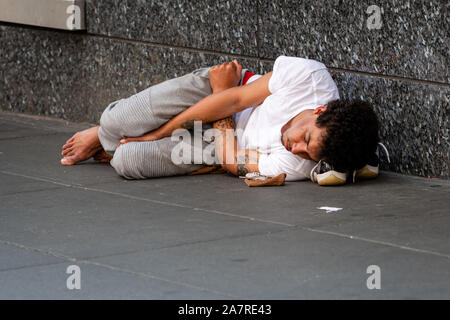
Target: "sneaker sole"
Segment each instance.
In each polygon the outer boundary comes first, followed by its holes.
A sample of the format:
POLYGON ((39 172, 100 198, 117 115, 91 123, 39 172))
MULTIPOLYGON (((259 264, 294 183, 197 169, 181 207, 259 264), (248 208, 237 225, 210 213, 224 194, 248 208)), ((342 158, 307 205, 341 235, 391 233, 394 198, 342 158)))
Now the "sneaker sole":
POLYGON ((314 182, 317 182, 319 185, 324 186, 328 186, 341 185, 346 183, 347 175, 344 173, 342 173, 332 170, 321 174, 314 174, 314 182))
POLYGON ((367 165, 361 169, 357 171, 356 176, 357 179, 373 179, 377 177, 379 173, 379 169, 377 165, 376 167, 374 166, 367 165))

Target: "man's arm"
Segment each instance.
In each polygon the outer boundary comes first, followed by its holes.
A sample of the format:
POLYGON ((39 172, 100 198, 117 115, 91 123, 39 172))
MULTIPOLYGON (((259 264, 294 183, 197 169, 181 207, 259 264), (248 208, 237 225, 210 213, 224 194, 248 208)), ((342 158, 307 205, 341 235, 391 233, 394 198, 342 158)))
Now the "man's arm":
POLYGON ((237 140, 234 134, 235 125, 232 117, 228 117, 214 122, 213 126, 217 131, 215 137, 215 152, 219 162, 224 169, 236 176, 244 176, 248 173, 253 172, 259 172, 258 168, 259 152, 252 150, 238 150, 237 140))
POLYGON ((268 84, 271 76, 271 72, 249 84, 244 86, 234 87, 211 95, 203 99, 189 108, 180 113, 158 129, 158 133, 161 138, 166 137, 171 135, 173 131, 179 128, 184 128, 188 129, 194 120, 206 122, 211 122, 225 118, 250 107, 261 104, 270 93, 268 89, 268 84))
POLYGON ((180 113, 157 129, 138 137, 129 137, 120 140, 119 144, 126 143, 132 141, 145 141, 158 140, 171 135, 174 130, 181 128, 189 129, 193 127, 194 121, 211 122, 224 118, 250 107, 261 104, 270 94, 268 85, 272 72, 270 72, 249 84, 242 86, 234 87, 221 91, 217 91, 180 113))

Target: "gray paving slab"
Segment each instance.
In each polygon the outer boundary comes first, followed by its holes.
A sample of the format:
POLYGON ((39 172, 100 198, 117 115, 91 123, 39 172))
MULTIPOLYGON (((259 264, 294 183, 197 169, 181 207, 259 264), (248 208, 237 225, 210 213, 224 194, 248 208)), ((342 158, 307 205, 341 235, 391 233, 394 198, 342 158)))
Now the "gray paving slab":
POLYGON ((164 279, 153 278, 149 276, 110 268, 106 266, 98 266, 75 262, 64 262, 56 264, 19 269, 0 272, 0 299, 14 300, 19 299, 55 299, 59 300, 98 299, 189 299, 195 297, 202 299, 231 299, 227 295, 201 288, 194 287, 181 283, 177 283, 164 279), (80 269, 80 289, 67 289, 67 280, 72 274, 66 273, 70 265, 77 265, 80 269))
POLYGON ((113 168, 107 164, 98 163, 92 159, 77 165, 76 172, 70 167, 60 165, 61 153, 61 148, 64 144, 76 131, 69 133, 62 133, 43 136, 29 136, 12 139, 0 140, 0 161, 1 171, 16 174, 27 176, 38 176, 42 179, 46 179, 65 184, 73 184, 77 185, 102 182, 119 181, 123 180, 115 173, 113 168))
MULTIPOLYGON (((25 247, 21 246, 17 246, 15 243, 11 243, 0 241, 0 273, 10 270, 22 269, 24 268, 36 266, 43 266, 63 262, 63 260, 54 256, 44 254, 38 251, 25 247)), ((0 280, 0 291, 2 291, 3 284, 0 280)))
MULTIPOLYGON (((200 202, 203 209, 229 211, 233 212, 245 210, 246 215, 262 218, 273 219, 292 224, 317 221, 317 215, 322 219, 349 217, 358 217, 363 219, 372 218, 377 215, 384 214, 390 209, 395 209, 397 214, 406 215, 420 211, 445 210, 450 202, 445 199, 450 190, 450 184, 446 181, 438 180, 406 178, 400 175, 383 172, 378 179, 370 181, 364 181, 335 188, 331 187, 327 188, 321 187, 308 181, 292 182, 287 182, 284 187, 276 188, 249 188, 239 179, 225 175, 207 175, 191 177, 185 177, 152 179, 145 183, 138 181, 130 181, 122 191, 139 196, 153 197, 155 200, 168 201, 196 207, 200 202), (324 206, 344 208, 338 215, 324 215, 318 208, 324 206), (205 194, 217 194, 222 201, 217 201, 216 197, 205 197, 205 194), (189 188, 185 188, 186 181, 190 181, 189 188), (181 191, 174 194, 174 190, 181 191)), ((112 190, 120 189, 125 185, 119 182, 102 185, 103 189, 112 190)))
POLYGON ((45 117, 27 114, 23 114, 15 112, 10 112, 2 111, 0 114, 0 122, 2 125, 0 129, 1 138, 9 138, 3 133, 11 134, 11 137, 29 136, 33 134, 59 133, 63 132, 66 133, 70 133, 76 130, 81 130, 90 127, 92 124, 84 123, 77 123, 71 122, 57 118, 45 117))
POLYGON ((79 188, 66 187, 57 189, 38 191, 31 193, 0 196, 2 205, 0 219, 0 240, 7 240, 33 247, 44 249, 77 258, 111 255, 148 249, 174 246, 195 242, 211 241, 216 239, 276 231, 288 227, 281 225, 247 220, 235 217, 204 212, 186 207, 173 206, 139 199, 125 198, 112 193, 96 192, 79 188))
POLYGON ((290 230, 270 234, 220 240, 210 244, 201 243, 118 256, 93 259, 99 262, 186 282, 198 286, 210 288, 246 299, 430 299, 450 299, 450 260, 429 254, 419 254, 415 252, 359 240, 346 238, 304 230, 290 230), (372 265, 380 266, 381 274, 381 290, 369 290, 366 284, 368 277, 367 268, 372 265))
POLYGON ((193 180, 189 188, 185 189, 186 177, 173 178, 170 180, 158 179, 149 183, 130 182, 126 184, 114 183, 97 187, 107 190, 121 190, 120 192, 191 207, 200 207, 204 210, 215 211, 244 216, 250 218, 343 233, 349 236, 360 236, 425 250, 436 250, 441 253, 450 254, 450 233, 448 229, 450 216, 448 212, 450 188, 448 182, 440 180, 421 179, 383 172, 377 180, 362 182, 337 188, 322 188, 307 181, 290 183, 281 188, 248 188, 241 180, 223 175, 188 177, 193 180), (333 213, 318 209, 324 206, 341 208, 343 210, 333 213), (222 201, 217 201, 215 197, 204 197, 205 193, 215 194, 222 201))
POLYGON ((332 233, 336 233, 343 236, 370 239, 381 243, 392 244, 425 251, 433 252, 450 258, 450 247, 449 249, 450 235, 449 229, 450 223, 450 216, 447 210, 438 210, 440 211, 426 212, 420 215, 401 217, 390 213, 386 213, 378 218, 367 221, 347 221, 332 225, 316 227, 315 230, 332 233))
POLYGON ((420 178, 384 172, 375 180, 333 188, 324 188, 310 182, 290 182, 278 188, 248 188, 242 180, 226 175, 184 176, 133 181, 121 179, 108 164, 98 164, 92 160, 67 168, 59 164, 61 145, 75 132, 87 125, 0 112, 0 255, 0 296, 6 298, 151 298, 160 299, 211 298, 267 298, 284 299, 349 298, 388 299, 393 298, 450 299, 449 266, 450 260, 449 201, 450 181, 420 178), (80 293, 69 292, 64 286, 65 281, 64 264, 75 261, 83 265, 89 275, 91 288, 80 293), (367 290, 367 267, 372 264, 380 266, 382 274, 382 290, 367 290), (322 206, 343 208, 331 214, 321 210, 322 206))
POLYGON ((27 178, 27 177, 17 175, 7 174, 0 172, 0 182, 1 180, 0 189, 0 196, 10 195, 18 193, 24 195, 29 192, 32 192, 40 190, 51 190, 56 189, 61 187, 61 185, 56 184, 41 180, 27 178))
POLYGON ((37 128, 26 128, 22 125, 8 122, 0 117, 0 140, 4 140, 8 139, 19 138, 30 136, 35 136, 37 135, 42 136, 46 136, 52 134, 57 134, 49 130, 37 128))

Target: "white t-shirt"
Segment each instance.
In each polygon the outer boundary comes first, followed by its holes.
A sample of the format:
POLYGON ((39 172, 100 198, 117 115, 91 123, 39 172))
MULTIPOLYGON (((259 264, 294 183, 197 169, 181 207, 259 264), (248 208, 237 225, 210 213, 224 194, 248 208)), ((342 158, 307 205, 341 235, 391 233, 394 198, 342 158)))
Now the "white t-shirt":
MULTIPOLYGON (((290 181, 308 179, 315 162, 304 159, 286 150, 281 141, 281 129, 284 124, 304 110, 317 108, 339 98, 338 90, 325 65, 317 61, 294 57, 280 56, 275 61, 272 75, 269 81, 268 89, 271 93, 261 105, 243 110, 233 116, 236 124, 237 139, 239 149, 257 150, 260 154, 258 168, 261 175, 274 176, 286 172, 286 180, 290 181)), ((258 79, 261 75, 256 75, 248 80, 247 84, 258 79)))

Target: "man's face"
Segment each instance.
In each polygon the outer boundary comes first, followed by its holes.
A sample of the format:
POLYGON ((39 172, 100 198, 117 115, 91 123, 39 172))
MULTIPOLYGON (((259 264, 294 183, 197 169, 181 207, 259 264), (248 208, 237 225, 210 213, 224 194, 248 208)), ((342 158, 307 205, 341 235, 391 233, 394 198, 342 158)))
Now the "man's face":
POLYGON ((312 113, 308 114, 297 121, 293 121, 291 125, 283 132, 282 129, 282 137, 281 139, 283 144, 287 150, 305 159, 318 162, 320 160, 320 156, 322 144, 322 140, 326 133, 326 128, 318 128, 315 122, 322 111, 317 109, 312 113))

